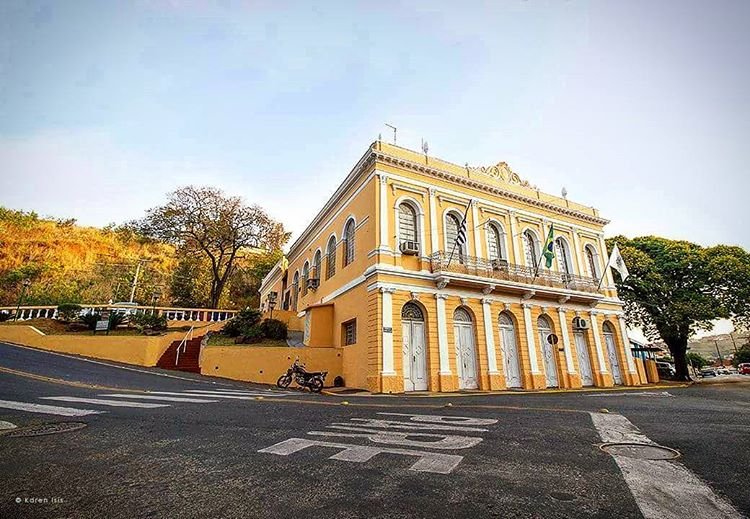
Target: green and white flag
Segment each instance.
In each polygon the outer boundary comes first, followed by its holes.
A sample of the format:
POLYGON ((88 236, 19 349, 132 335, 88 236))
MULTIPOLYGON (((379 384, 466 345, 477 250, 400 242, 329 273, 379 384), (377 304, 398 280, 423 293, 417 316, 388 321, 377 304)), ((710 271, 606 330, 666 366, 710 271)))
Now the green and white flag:
POLYGON ((544 247, 543 256, 545 259, 545 264, 547 269, 551 268, 555 257, 554 246, 554 236, 553 224, 551 224, 547 238, 544 247))

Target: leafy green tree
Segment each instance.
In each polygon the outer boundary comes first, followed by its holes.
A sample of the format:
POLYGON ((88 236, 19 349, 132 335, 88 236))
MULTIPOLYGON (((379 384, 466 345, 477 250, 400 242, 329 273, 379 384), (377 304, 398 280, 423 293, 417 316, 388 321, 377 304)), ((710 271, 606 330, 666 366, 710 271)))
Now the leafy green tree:
POLYGON ((733 363, 735 367, 742 363, 750 363, 750 342, 740 347, 734 356, 733 363))
POLYGON ((642 327, 650 339, 661 338, 667 345, 674 359, 677 379, 690 380, 686 356, 689 337, 698 329, 710 330, 714 319, 730 318, 738 325, 750 322, 750 254, 742 248, 722 245, 706 248, 693 243, 650 236, 628 239, 622 235, 609 240, 610 247, 617 243, 631 275, 624 282, 615 274, 619 296, 625 301, 625 310, 629 321, 642 327))
POLYGON ((186 186, 170 193, 166 204, 149 210, 145 218, 132 224, 141 234, 168 242, 186 251, 202 256, 208 261, 211 276, 209 306, 217 307, 228 281, 234 272, 237 264, 249 249, 259 249, 273 250, 280 249, 290 236, 284 229, 282 224, 275 221, 259 206, 247 206, 241 198, 226 195, 218 188, 186 186))
POLYGON ((689 364, 693 366, 697 369, 700 369, 709 364, 709 362, 706 358, 699 354, 694 352, 688 352, 686 356, 689 364))

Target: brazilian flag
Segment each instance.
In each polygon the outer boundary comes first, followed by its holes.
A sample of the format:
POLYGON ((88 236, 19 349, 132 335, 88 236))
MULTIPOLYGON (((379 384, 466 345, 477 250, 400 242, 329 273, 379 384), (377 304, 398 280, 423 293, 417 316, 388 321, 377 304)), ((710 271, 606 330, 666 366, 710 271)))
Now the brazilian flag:
POLYGON ((551 268, 555 257, 554 246, 554 237, 553 224, 551 224, 544 247, 543 256, 545 259, 545 264, 547 269, 551 268))

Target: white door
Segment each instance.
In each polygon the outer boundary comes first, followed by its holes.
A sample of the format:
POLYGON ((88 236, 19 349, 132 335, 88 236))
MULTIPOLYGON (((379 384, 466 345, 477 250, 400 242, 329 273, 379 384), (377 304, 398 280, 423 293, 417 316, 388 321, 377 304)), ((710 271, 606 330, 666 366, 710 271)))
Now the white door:
POLYGON ((522 388, 522 383, 519 364, 518 346, 517 348, 515 329, 513 322, 508 316, 501 314, 500 319, 500 326, 503 356, 505 369, 506 385, 510 388, 522 388))
POLYGON ((616 346, 613 334, 605 332, 604 335, 606 345, 611 368, 615 384, 622 384, 622 379, 619 362, 616 351, 616 346))
POLYGON ((404 391, 414 391, 427 390, 426 365, 425 343, 424 336, 424 322, 412 321, 402 321, 403 335, 403 353, 404 391))
POLYGON ((454 325, 454 332, 457 342, 457 360, 459 375, 459 389, 474 389, 478 388, 476 366, 476 361, 474 340, 473 327, 471 324, 458 323, 454 325))
POLYGON ((581 331, 574 331, 574 340, 576 348, 581 379, 583 386, 591 386, 594 385, 591 364, 585 334, 581 331))
POLYGON ((557 368, 555 359, 556 351, 555 353, 556 346, 551 344, 548 339, 552 332, 552 331, 548 324, 541 318, 538 322, 539 334, 539 338, 545 366, 545 375, 546 387, 558 387, 559 383, 558 384, 557 368))

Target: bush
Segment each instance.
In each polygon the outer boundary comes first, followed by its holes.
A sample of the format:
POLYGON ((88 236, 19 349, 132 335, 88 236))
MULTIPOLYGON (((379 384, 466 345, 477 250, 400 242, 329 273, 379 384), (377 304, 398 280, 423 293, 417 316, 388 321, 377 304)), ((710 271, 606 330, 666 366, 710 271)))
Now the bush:
POLYGON ((145 332, 146 330, 157 331, 163 331, 167 329, 167 320, 166 315, 159 315, 148 313, 141 314, 136 314, 131 316, 130 320, 141 333, 145 332))
POLYGON ((97 321, 101 320, 101 315, 98 313, 87 313, 78 317, 78 319, 82 324, 86 325, 89 330, 95 330, 97 321))
POLYGON ((222 329, 222 334, 231 337, 245 336, 249 335, 250 330, 258 326, 261 318, 261 314, 259 310, 255 309, 243 309, 235 317, 227 322, 222 329))
POLYGON ((265 338, 276 340, 286 340, 287 336, 287 323, 274 319, 265 319, 260 326, 261 329, 265 338))
POLYGON ((57 310, 58 314, 58 318, 64 321, 71 321, 76 319, 79 315, 82 309, 81 305, 70 303, 66 303, 58 305, 57 310))
POLYGON ((249 344, 262 342, 264 338, 264 334, 261 326, 257 325, 246 329, 242 336, 238 337, 239 342, 245 344, 249 344))

